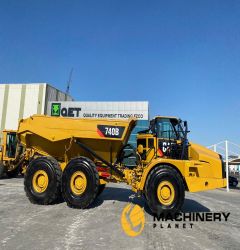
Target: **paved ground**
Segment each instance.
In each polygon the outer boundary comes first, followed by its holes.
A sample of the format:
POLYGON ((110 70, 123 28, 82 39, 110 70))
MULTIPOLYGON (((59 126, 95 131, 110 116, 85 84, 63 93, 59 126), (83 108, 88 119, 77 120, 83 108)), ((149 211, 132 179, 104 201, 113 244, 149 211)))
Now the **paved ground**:
MULTIPOLYGON (((231 212, 228 222, 194 222, 192 230, 188 222, 186 228, 182 228, 183 222, 179 223, 180 229, 170 228, 166 228, 169 224, 166 222, 162 223, 162 229, 159 221, 157 227, 153 229, 153 218, 149 213, 142 199, 136 198, 132 201, 142 206, 145 210, 146 222, 145 227, 141 235, 133 238, 126 236, 121 227, 120 222, 121 212, 128 202, 132 192, 123 185, 110 185, 99 197, 91 209, 83 210, 71 209, 64 203, 46 206, 35 205, 31 204, 25 196, 23 189, 23 179, 19 178, 15 179, 6 179, 0 180, 0 249, 107 249, 203 249, 240 249, 240 189, 231 190, 228 194, 223 190, 217 190, 193 194, 187 193, 185 203, 183 207, 183 212, 231 212)), ((171 226, 175 226, 175 222, 170 222, 171 226)))

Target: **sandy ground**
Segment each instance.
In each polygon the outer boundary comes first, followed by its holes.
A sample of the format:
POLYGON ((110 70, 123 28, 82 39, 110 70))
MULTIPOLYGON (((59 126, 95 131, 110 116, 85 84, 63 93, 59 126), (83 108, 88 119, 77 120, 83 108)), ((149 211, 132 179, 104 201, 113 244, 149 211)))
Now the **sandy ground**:
POLYGON ((174 228, 176 222, 170 220, 171 228, 167 228, 169 222, 157 222, 157 227, 153 227, 153 217, 150 213, 143 199, 139 198, 129 199, 134 194, 124 184, 115 184, 109 185, 97 199, 91 208, 84 210, 73 209, 68 207, 65 202, 53 205, 43 206, 31 204, 25 195, 23 187, 23 178, 16 178, 14 179, 0 179, 0 249, 107 249, 223 249, 240 249, 240 189, 233 189, 228 193, 223 189, 198 193, 186 193, 186 199, 183 208, 183 212, 231 212, 228 221, 214 222, 193 222, 192 229, 188 221, 183 229, 184 222, 179 222, 179 228, 174 228), (122 211, 127 204, 130 201, 143 207, 146 220, 144 229, 141 235, 134 237, 127 236, 122 229, 120 221, 122 211))

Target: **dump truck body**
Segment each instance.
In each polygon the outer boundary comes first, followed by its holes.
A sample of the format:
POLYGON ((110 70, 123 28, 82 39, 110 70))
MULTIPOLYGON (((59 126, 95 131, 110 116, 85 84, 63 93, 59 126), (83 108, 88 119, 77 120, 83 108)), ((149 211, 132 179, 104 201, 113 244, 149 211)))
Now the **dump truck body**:
POLYGON ((226 184, 221 157, 217 154, 201 146, 187 142, 187 124, 174 117, 157 117, 151 121, 149 129, 141 132, 137 137, 137 151, 127 144, 130 134, 136 123, 135 119, 122 120, 76 119, 35 115, 27 119, 21 120, 19 124, 18 135, 19 140, 26 149, 26 157, 29 163, 25 177, 25 189, 30 200, 36 203, 46 204, 52 202, 62 189, 64 199, 69 205, 84 208, 89 206, 108 182, 124 182, 130 185, 134 191, 140 194, 144 194, 151 209, 155 213, 166 211, 177 212, 183 204, 185 190, 193 192, 222 187, 226 184), (136 167, 129 167, 123 164, 125 156, 125 148, 131 149, 133 154, 136 158, 136 167), (48 188, 51 182, 55 183, 54 188, 48 188))
POLYGON ((118 153, 122 147, 128 140, 130 134, 136 123, 136 120, 112 120, 90 119, 75 119, 58 117, 38 116, 37 115, 21 121, 18 131, 18 136, 20 141, 27 149, 31 149, 34 153, 38 153, 42 155, 50 155, 62 163, 62 166, 71 159, 78 156, 84 156, 94 160, 92 155, 79 147, 75 142, 76 138, 91 149, 108 162, 115 162, 118 153))

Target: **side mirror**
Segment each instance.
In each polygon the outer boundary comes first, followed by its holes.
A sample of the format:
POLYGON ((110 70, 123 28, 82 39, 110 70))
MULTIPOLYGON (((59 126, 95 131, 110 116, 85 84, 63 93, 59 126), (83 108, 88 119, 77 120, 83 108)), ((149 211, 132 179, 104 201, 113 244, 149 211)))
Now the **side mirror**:
POLYGON ((139 144, 137 148, 137 150, 139 154, 143 154, 143 145, 141 144, 139 144))

